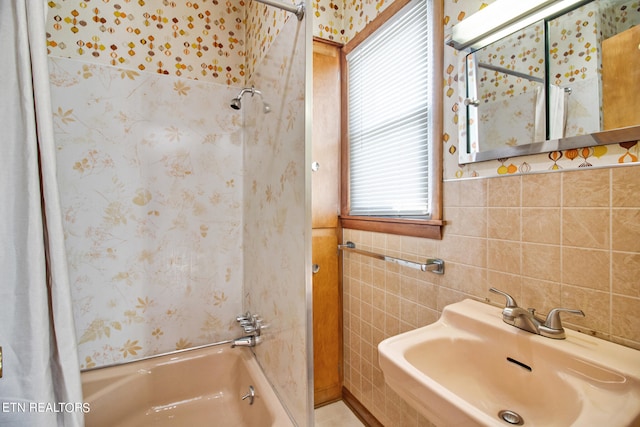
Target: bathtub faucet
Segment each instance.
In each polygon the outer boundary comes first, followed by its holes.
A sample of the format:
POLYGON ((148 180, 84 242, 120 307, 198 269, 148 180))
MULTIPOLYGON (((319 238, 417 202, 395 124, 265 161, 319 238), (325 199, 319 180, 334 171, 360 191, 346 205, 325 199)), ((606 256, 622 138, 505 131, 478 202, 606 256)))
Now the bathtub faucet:
POLYGON ((247 312, 244 314, 237 316, 236 320, 243 329, 246 335, 240 338, 233 340, 231 348, 238 346, 247 347, 253 347, 261 342, 261 330, 265 327, 262 322, 262 319, 257 315, 247 312))
POLYGON ((244 314, 240 315, 236 317, 236 321, 240 324, 246 334, 253 336, 261 336, 261 329, 264 327, 262 319, 258 315, 252 314, 248 311, 244 314))
POLYGON ((233 341, 231 347, 234 348, 237 346, 244 347, 253 347, 259 343, 259 338, 255 336, 243 336, 245 337, 238 338, 234 340, 233 341))

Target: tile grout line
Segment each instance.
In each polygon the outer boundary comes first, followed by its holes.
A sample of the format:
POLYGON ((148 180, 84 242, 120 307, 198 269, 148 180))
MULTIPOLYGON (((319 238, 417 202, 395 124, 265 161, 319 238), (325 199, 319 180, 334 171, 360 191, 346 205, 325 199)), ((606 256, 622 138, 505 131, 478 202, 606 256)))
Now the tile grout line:
POLYGON ((609 304, 608 335, 610 341, 613 335, 613 167, 609 171, 609 243, 609 304))

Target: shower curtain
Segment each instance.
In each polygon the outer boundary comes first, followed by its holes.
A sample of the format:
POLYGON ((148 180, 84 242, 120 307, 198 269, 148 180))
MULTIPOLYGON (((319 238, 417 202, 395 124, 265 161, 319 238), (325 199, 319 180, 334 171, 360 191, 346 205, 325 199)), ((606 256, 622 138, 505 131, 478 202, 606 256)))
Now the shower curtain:
POLYGON ((44 0, 0 0, 0 49, 3 67, 0 76, 0 344, 2 348, 2 377, 0 381, 0 426, 83 426, 83 412, 90 408, 83 406, 79 367, 64 246, 61 215, 56 180, 55 159, 46 52, 45 18, 47 9, 44 0))

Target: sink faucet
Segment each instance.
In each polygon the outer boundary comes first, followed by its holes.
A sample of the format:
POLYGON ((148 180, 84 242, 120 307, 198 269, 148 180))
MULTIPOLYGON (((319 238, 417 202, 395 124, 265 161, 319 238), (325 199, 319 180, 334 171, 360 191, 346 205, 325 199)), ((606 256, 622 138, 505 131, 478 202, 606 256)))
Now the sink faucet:
POLYGON ((565 312, 578 315, 584 317, 585 315, 582 310, 559 308, 552 309, 545 318, 538 316, 533 308, 525 309, 518 306, 514 298, 507 293, 492 287, 490 291, 501 295, 506 298, 506 304, 502 312, 504 322, 526 331, 546 337, 556 339, 565 339, 565 332, 561 322, 560 313, 565 312))

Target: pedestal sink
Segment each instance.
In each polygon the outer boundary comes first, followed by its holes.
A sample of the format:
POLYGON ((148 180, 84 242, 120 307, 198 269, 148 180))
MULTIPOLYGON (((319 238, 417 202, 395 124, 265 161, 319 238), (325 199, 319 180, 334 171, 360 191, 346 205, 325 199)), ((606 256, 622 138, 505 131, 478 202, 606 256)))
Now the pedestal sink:
POLYGON ((585 426, 640 426, 640 351, 569 330, 564 340, 550 339, 521 330, 503 322, 500 309, 478 301, 465 300, 446 307, 436 323, 386 339, 379 344, 379 362, 387 384, 410 404, 438 426, 504 426, 517 425, 550 427, 585 426))

